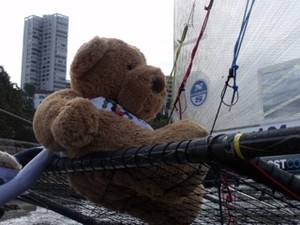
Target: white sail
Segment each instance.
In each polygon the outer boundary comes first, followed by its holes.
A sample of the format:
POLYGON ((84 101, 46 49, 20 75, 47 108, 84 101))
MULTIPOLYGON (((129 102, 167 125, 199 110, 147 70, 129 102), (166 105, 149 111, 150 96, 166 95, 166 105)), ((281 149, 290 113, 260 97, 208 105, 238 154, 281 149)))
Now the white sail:
MULTIPOLYGON (((296 122, 300 121, 300 70, 300 0, 285 1, 281 0, 264 0, 262 1, 255 1, 237 61, 238 68, 236 81, 238 86, 239 98, 237 103, 230 109, 223 104, 214 130, 218 131, 237 129, 245 127, 262 126, 268 124, 276 124, 296 122)), ((190 75, 184 91, 181 95, 180 99, 183 110, 182 117, 192 119, 211 130, 221 98, 221 94, 232 63, 234 46, 239 34, 247 0, 216 0, 212 7, 205 33, 200 42, 190 75), (201 90, 201 98, 196 101, 197 88, 201 90)), ((178 59, 175 76, 175 97, 191 59, 191 54, 199 34, 206 12, 203 8, 209 4, 209 0, 175 0, 174 51, 178 48, 179 44, 177 40, 180 39, 185 25, 189 21, 190 25, 178 59), (194 12, 190 15, 194 3, 195 5, 194 12)), ((232 95, 232 89, 228 88, 225 98, 225 102, 230 103, 232 95)), ((173 115, 174 120, 179 120, 179 114, 175 111, 173 115)))

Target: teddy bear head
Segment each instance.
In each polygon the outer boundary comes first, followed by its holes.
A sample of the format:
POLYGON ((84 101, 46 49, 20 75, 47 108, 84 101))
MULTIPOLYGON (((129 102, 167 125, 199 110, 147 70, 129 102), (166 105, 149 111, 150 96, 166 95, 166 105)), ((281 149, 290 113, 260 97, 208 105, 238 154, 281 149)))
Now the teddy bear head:
POLYGON ((146 121, 153 119, 162 107, 166 95, 165 78, 162 72, 159 68, 147 65, 146 60, 142 52, 135 47, 128 44, 121 40, 112 38, 101 38, 97 36, 80 47, 75 56, 70 68, 71 82, 71 88, 81 93, 82 96, 90 99, 99 97, 103 97, 111 99, 115 101, 129 111, 146 121))

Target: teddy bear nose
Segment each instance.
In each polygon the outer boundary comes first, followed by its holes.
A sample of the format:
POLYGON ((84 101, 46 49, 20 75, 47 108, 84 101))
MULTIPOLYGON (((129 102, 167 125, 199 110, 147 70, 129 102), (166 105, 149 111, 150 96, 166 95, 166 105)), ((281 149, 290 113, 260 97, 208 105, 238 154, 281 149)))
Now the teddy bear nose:
POLYGON ((155 77, 152 81, 152 89, 153 91, 158 93, 163 91, 165 87, 165 82, 163 78, 159 77, 155 77))

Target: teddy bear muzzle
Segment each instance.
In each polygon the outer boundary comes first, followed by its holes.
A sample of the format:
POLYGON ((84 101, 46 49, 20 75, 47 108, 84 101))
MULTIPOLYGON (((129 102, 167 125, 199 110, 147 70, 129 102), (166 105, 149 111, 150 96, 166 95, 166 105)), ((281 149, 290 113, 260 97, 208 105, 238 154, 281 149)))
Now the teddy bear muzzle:
POLYGON ((165 82, 164 78, 160 77, 161 76, 157 76, 155 77, 154 77, 152 81, 152 85, 151 87, 153 91, 158 93, 162 92, 165 88, 165 82))

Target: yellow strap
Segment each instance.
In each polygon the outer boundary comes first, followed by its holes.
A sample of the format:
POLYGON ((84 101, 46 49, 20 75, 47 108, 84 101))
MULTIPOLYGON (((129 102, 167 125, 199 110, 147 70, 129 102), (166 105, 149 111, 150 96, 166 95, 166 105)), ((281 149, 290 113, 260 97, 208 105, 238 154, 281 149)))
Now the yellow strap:
POLYGON ((244 159, 243 155, 240 148, 240 142, 239 144, 240 137, 244 134, 240 133, 237 133, 234 137, 233 144, 235 153, 237 154, 239 158, 244 159))

